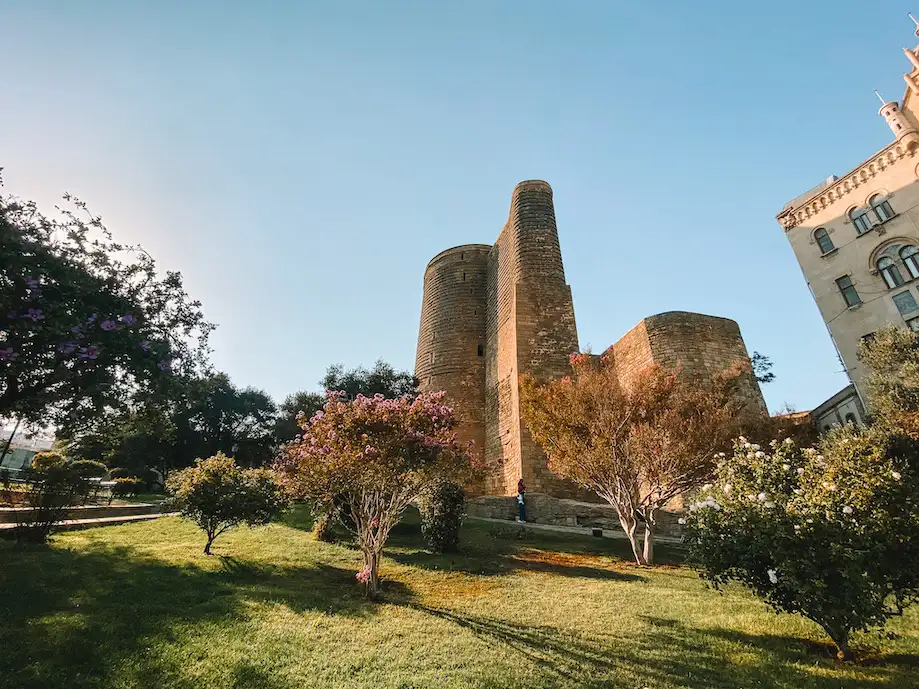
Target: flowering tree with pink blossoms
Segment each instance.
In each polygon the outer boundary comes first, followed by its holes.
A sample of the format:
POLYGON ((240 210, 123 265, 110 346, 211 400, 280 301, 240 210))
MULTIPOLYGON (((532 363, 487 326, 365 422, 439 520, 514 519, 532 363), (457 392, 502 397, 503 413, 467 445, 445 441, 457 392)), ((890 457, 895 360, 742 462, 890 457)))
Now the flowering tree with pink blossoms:
POLYGON ((292 494, 331 505, 336 498, 347 507, 363 557, 363 565, 357 576, 371 599, 378 595, 380 558, 390 532, 408 506, 436 481, 462 482, 474 472, 468 446, 458 441, 454 432, 455 420, 452 410, 443 400, 443 393, 424 393, 415 398, 386 399, 381 395, 346 400, 343 394, 331 392, 323 409, 307 420, 301 419, 302 435, 286 446, 277 466, 283 481, 292 494))
POLYGON ((60 209, 60 215, 51 219, 41 214, 33 203, 0 196, 0 413, 0 417, 16 417, 29 423, 52 423, 62 430, 125 403, 138 388, 151 389, 173 372, 191 373, 206 361, 208 335, 213 327, 203 320, 199 303, 189 300, 178 272, 158 275, 152 258, 139 248, 115 243, 99 217, 89 214, 84 203, 65 195, 71 206, 60 209))

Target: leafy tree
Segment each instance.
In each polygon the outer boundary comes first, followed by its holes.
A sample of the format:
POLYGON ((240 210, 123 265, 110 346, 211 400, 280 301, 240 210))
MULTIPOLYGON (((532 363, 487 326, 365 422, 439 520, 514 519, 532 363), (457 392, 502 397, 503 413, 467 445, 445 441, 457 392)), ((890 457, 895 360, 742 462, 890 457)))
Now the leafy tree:
POLYGON ((754 375, 758 383, 763 384, 769 383, 775 380, 775 375, 772 371, 773 363, 769 357, 754 350, 751 360, 752 367, 754 375))
POLYGON ((418 380, 414 375, 408 372, 398 372, 389 364, 379 359, 370 370, 360 367, 346 371, 340 364, 330 366, 321 382, 325 390, 345 393, 346 399, 355 399, 359 394, 369 398, 379 394, 388 399, 395 399, 406 395, 413 397, 417 394, 418 380))
POLYGON ((287 506, 287 499, 272 472, 266 469, 243 469, 231 458, 219 453, 213 457, 197 460, 194 466, 175 473, 168 481, 167 487, 175 496, 184 517, 193 521, 206 533, 207 540, 204 553, 210 555, 212 543, 219 535, 243 523, 252 526, 267 524, 287 506))
POLYGON ((902 432, 915 439, 919 439, 919 335, 908 330, 891 326, 877 331, 871 341, 863 341, 859 348, 859 357, 869 370, 867 383, 871 412, 902 432))
POLYGON ((675 498, 704 483, 712 473, 714 452, 728 446, 743 406, 732 387, 742 373, 738 370, 723 373, 705 385, 682 380, 678 371, 669 371, 655 365, 638 372, 626 390, 620 386, 617 372, 605 356, 571 355, 574 377, 566 377, 541 385, 531 376, 521 377, 521 411, 528 429, 547 454, 549 468, 554 474, 588 488, 615 507, 638 564, 653 564, 653 545, 659 511, 675 498), (645 524, 643 552, 639 547, 637 532, 639 524, 645 524))
POLYGON ((108 465, 134 469, 140 475, 147 466, 155 468, 166 478, 172 470, 189 466, 195 457, 211 456, 219 452, 235 454, 240 463, 250 466, 264 465, 272 459, 276 450, 274 431, 277 414, 276 405, 266 393, 252 388, 238 389, 224 373, 195 377, 176 376, 168 385, 157 391, 136 395, 129 411, 112 413, 90 431, 74 438, 69 448, 74 457, 101 457, 108 465))
POLYGON ((437 481, 461 480, 472 468, 466 447, 459 443, 453 430, 455 423, 452 410, 442 402, 443 393, 423 394, 415 398, 386 399, 380 394, 373 397, 358 396, 348 402, 343 393, 329 393, 325 409, 304 422, 302 438, 289 444, 277 466, 286 485, 294 495, 331 505, 336 499, 344 499, 363 557, 363 567, 356 577, 363 583, 367 597, 377 596, 379 561, 390 531, 408 506, 437 481))
POLYGON ((275 436, 279 442, 288 442, 301 432, 299 419, 302 415, 308 419, 315 413, 323 408, 326 400, 324 395, 316 392, 299 391, 288 396, 279 407, 279 417, 276 423, 275 436))
POLYGON ((26 421, 67 429, 125 403, 137 389, 154 387, 171 373, 196 371, 205 359, 211 325, 204 321, 198 302, 189 301, 178 272, 158 277, 153 259, 139 248, 115 243, 99 218, 87 213, 85 204, 66 194, 71 206, 62 210, 59 219, 41 215, 34 203, 0 196, 0 340, 0 417, 17 417, 26 421))
MULTIPOLYGON (((319 384, 327 391, 343 392, 347 399, 353 399, 360 395, 371 398, 378 393, 389 399, 417 395, 418 380, 412 373, 396 371, 390 364, 378 359, 371 370, 359 367, 346 371, 340 363, 329 367, 319 384)), ((327 401, 325 395, 317 392, 300 391, 288 396, 280 406, 278 419, 275 433, 279 442, 291 441, 301 431, 299 418, 301 415, 308 419, 316 412, 322 409, 327 401)))
POLYGON ((705 486, 702 501, 690 506, 683 533, 690 548, 690 560, 716 589, 731 580, 740 582, 778 611, 800 614, 820 625, 835 643, 840 660, 851 657, 849 643, 852 632, 881 626, 919 597, 919 473, 916 466, 917 443, 893 437, 880 426, 862 430, 847 426, 830 431, 818 449, 801 449, 790 439, 763 448, 742 438, 735 444, 733 454, 719 460, 714 484, 705 486))

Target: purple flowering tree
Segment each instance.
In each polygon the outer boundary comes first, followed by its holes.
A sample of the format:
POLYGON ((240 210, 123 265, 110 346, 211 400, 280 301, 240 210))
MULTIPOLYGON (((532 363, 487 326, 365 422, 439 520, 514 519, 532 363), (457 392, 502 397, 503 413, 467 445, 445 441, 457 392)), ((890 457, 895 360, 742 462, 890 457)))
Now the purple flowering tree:
POLYGON ((343 393, 327 393, 327 402, 323 410, 302 421, 303 436, 286 446, 277 468, 286 487, 296 496, 330 504, 337 498, 347 505, 363 557, 363 565, 357 576, 369 598, 375 598, 378 594, 380 557, 390 532, 408 506, 436 481, 461 482, 474 471, 467 446, 459 442, 453 430, 455 423, 452 409, 443 402, 443 393, 426 393, 413 398, 387 399, 378 394, 373 397, 359 396, 348 402, 343 393))
POLYGON ((178 272, 158 276, 153 259, 141 249, 116 243, 99 219, 86 211, 85 203, 66 195, 69 206, 53 219, 42 215, 33 203, 0 196, 0 417, 17 417, 29 423, 50 424, 66 430, 98 416, 101 410, 121 407, 138 388, 152 389, 172 372, 198 371, 206 360, 208 336, 213 327, 203 319, 199 303, 188 299, 178 272))

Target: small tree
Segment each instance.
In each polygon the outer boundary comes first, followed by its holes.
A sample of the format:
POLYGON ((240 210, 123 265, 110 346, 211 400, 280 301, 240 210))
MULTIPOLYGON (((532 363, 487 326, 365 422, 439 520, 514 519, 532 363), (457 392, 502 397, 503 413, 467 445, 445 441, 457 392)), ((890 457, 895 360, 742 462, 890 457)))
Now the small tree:
POLYGON ((742 407, 732 388, 741 371, 729 371, 704 384, 682 381, 678 372, 651 365, 634 376, 628 389, 621 388, 617 372, 605 356, 597 359, 588 355, 572 355, 573 377, 565 377, 540 386, 532 376, 523 376, 521 386, 522 413, 527 427, 546 452, 552 473, 588 488, 615 507, 638 564, 652 564, 654 537, 659 511, 678 496, 704 483, 711 476, 714 452, 729 445, 731 434, 742 407), (639 548, 637 532, 639 524, 645 524, 644 549, 639 548))
POLYGON ((211 545, 219 535, 243 523, 252 526, 267 524, 287 506, 287 499, 273 473, 265 469, 242 469, 229 457, 219 453, 213 457, 197 460, 195 465, 173 474, 167 481, 167 487, 175 496, 184 517, 193 521, 206 533, 207 539, 203 553, 211 555, 211 545))
POLYGON ((442 553, 458 551, 460 530, 465 514, 465 495, 461 486, 452 483, 438 482, 421 496, 419 505, 422 533, 432 551, 442 553))
POLYGON ((385 399, 381 394, 370 398, 360 395, 348 402, 341 393, 329 393, 325 408, 303 423, 302 438, 288 444, 278 466, 286 484, 295 495, 325 503, 331 512, 333 500, 346 507, 352 527, 345 518, 341 521, 357 535, 364 565, 356 578, 363 583, 367 597, 376 597, 379 589, 378 577, 380 557, 390 532, 408 506, 437 481, 460 480, 471 471, 470 459, 465 447, 456 440, 452 409, 442 402, 443 393, 422 394, 415 398, 385 399))
POLYGON ((849 426, 832 431, 817 449, 800 449, 791 438, 764 448, 741 439, 735 444, 733 455, 720 459, 713 485, 706 486, 700 502, 692 505, 685 520, 684 537, 690 548, 690 561, 715 588, 733 580, 743 584, 776 610, 804 615, 822 627, 836 646, 839 659, 850 659, 849 641, 853 631, 883 626, 888 618, 899 613, 919 596, 919 472, 912 466, 917 450, 916 442, 893 438, 881 427, 859 430, 849 426))
POLYGON ((891 326, 876 332, 873 338, 862 342, 859 348, 859 356, 869 370, 867 382, 871 411, 901 432, 919 440, 919 335, 908 330, 891 326))

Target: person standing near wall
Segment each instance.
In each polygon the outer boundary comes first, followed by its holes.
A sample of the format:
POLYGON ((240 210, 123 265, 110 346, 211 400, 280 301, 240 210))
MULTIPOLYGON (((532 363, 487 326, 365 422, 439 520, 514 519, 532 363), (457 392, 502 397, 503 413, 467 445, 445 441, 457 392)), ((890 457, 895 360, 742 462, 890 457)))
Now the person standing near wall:
POLYGON ((517 488, 517 500, 519 512, 518 521, 522 522, 526 522, 525 501, 525 495, 526 491, 524 482, 523 482, 522 478, 518 481, 517 488))

